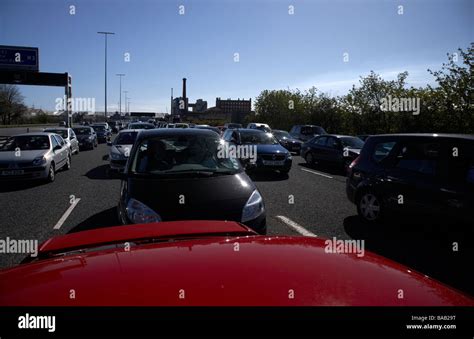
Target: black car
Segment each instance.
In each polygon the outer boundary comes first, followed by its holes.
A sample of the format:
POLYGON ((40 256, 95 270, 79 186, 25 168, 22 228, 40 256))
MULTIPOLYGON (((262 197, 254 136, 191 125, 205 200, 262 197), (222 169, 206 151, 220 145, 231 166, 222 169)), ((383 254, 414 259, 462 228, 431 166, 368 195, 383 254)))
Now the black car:
POLYGON ((96 133, 98 142, 106 142, 110 139, 111 135, 111 131, 108 130, 105 125, 101 124, 97 125, 92 125, 92 127, 96 133))
POLYGON ((132 149, 122 177, 120 199, 118 209, 120 219, 123 224, 179 220, 231 220, 241 222, 262 234, 266 234, 266 215, 263 199, 255 185, 245 172, 238 159, 234 157, 222 157, 219 153, 223 142, 214 131, 188 128, 186 129, 158 129, 142 131, 138 136, 132 149))
POLYGON ((300 140, 304 142, 308 141, 315 137, 316 136, 326 134, 328 133, 322 127, 314 125, 296 125, 291 128, 291 129, 289 133, 293 138, 300 140))
POLYGON ((282 146, 280 144, 276 138, 270 133, 255 129, 227 129, 224 133, 223 138, 229 145, 246 148, 250 150, 255 150, 256 153, 247 158, 239 157, 246 167, 248 171, 274 171, 278 170, 281 174, 286 175, 291 170, 292 162, 292 157, 290 152, 282 146))
POLYGON ((96 133, 92 127, 82 126, 84 127, 73 127, 73 130, 78 140, 80 149, 92 149, 98 145, 98 141, 96 133))
POLYGON ((440 215, 474 222, 474 136, 470 135, 442 134, 396 134, 392 135, 379 135, 368 138, 359 156, 349 167, 346 189, 349 200, 356 204, 359 216, 367 222, 374 223, 382 220, 390 212, 406 212, 417 215, 440 215))
POLYGON ((321 163, 336 165, 345 170, 350 164, 359 154, 364 144, 362 140, 357 137, 342 135, 331 135, 323 135, 316 137, 305 143, 303 145, 301 149, 301 155, 308 164, 321 163))
POLYGON ((272 133, 282 146, 286 148, 288 151, 297 153, 299 154, 301 150, 302 142, 299 140, 292 137, 287 131, 281 130, 272 130, 272 133))

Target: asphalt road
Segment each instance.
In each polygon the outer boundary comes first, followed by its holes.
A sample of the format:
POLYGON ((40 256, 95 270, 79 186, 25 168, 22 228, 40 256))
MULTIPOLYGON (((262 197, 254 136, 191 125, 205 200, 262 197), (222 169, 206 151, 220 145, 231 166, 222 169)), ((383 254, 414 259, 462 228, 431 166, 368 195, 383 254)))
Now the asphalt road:
MULTIPOLYGON (((396 261, 474 295, 474 280, 472 276, 473 240, 473 225, 451 224, 437 220, 396 220, 373 228, 363 224, 357 218, 355 206, 346 199, 344 174, 330 168, 318 167, 308 168, 300 156, 295 156, 292 169, 288 177, 283 178, 278 175, 261 175, 252 177, 264 197, 267 211, 267 226, 269 235, 289 235, 312 234, 322 238, 356 239, 365 240, 365 248, 396 261), (453 241, 458 243, 458 251, 453 251, 453 241)), ((116 213, 120 184, 119 179, 110 178, 107 171, 108 163, 104 158, 108 152, 108 146, 101 144, 94 150, 81 152, 73 156, 71 170, 57 173, 56 182, 49 184, 36 183, 28 184, 16 184, 0 183, 0 239, 37 239, 41 243, 52 236, 90 229, 118 225, 116 213), (59 229, 54 228, 70 206, 71 196, 79 201, 59 229)), ((12 254, 0 254, 0 268, 6 268, 18 264, 25 256, 12 254)))

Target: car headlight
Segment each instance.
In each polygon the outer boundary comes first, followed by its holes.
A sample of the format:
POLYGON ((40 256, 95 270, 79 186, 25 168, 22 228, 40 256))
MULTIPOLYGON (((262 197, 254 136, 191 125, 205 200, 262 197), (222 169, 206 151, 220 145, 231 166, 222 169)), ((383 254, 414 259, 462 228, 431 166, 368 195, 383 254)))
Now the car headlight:
POLYGON ((111 155, 111 159, 116 160, 120 160, 122 157, 123 156, 119 153, 112 152, 111 155))
POLYGON ((263 199, 258 190, 254 190, 254 191, 248 200, 242 211, 242 217, 241 221, 244 222, 255 219, 256 218, 264 212, 264 208, 263 199))
POLYGON ((40 157, 36 157, 33 161, 33 166, 38 166, 42 165, 46 163, 46 158, 43 156, 38 156, 40 157))
POLYGON ((126 209, 127 215, 131 222, 135 224, 147 223, 158 222, 162 221, 161 217, 154 211, 150 208, 144 204, 132 198, 128 202, 126 209))

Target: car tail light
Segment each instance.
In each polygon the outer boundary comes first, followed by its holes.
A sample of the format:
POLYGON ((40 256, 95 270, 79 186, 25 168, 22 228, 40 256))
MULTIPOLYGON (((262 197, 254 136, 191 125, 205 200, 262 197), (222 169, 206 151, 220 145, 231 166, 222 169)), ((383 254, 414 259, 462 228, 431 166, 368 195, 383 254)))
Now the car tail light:
POLYGON ((357 156, 352 162, 349 166, 349 169, 351 169, 356 165, 358 164, 360 156, 357 156))

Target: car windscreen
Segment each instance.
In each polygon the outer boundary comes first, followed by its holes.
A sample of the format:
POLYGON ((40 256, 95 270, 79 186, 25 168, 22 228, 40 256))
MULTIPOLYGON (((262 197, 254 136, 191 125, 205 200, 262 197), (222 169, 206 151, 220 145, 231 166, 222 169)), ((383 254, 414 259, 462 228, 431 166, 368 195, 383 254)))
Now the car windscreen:
POLYGON ((244 144, 264 144, 269 145, 278 144, 278 142, 274 136, 270 133, 266 133, 262 131, 242 131, 240 135, 241 137, 241 143, 244 144))
POLYGON ((53 133, 61 135, 64 139, 67 139, 68 137, 68 132, 67 130, 59 129, 45 129, 44 131, 49 133, 53 133))
POLYGON ((92 134, 92 132, 90 128, 73 128, 73 131, 78 135, 88 135, 92 134))
POLYGON ((138 132, 123 132, 119 133, 114 142, 114 144, 119 145, 129 145, 134 144, 135 141, 137 136, 138 132))
POLYGON ((288 132, 284 131, 275 131, 275 130, 271 133, 278 138, 291 138, 291 137, 288 132))
POLYGON ((229 156, 228 152, 225 152, 225 146, 217 135, 201 134, 190 134, 188 135, 178 134, 162 136, 141 140, 133 157, 131 168, 131 173, 138 174, 170 174, 200 172, 219 173, 232 174, 241 171, 240 162, 235 158, 229 156))
POLYGON ((106 130, 105 126, 101 125, 96 125, 91 127, 96 131, 104 131, 106 130))
POLYGON ((237 129, 242 128, 242 125, 240 124, 236 124, 230 123, 232 124, 229 124, 225 127, 232 129, 237 129))
POLYGON ((19 149, 23 151, 34 150, 48 150, 50 147, 49 136, 38 136, 32 135, 30 136, 14 136, 7 139, 0 143, 0 151, 15 151, 19 149))
POLYGON ((362 149, 363 145, 364 147, 364 143, 360 138, 354 137, 341 137, 340 139, 342 143, 343 147, 345 147, 357 149, 362 149))
POLYGON ((327 133, 322 127, 316 126, 303 126, 301 129, 301 134, 306 135, 315 135, 315 134, 319 135, 323 134, 327 134, 327 133))

